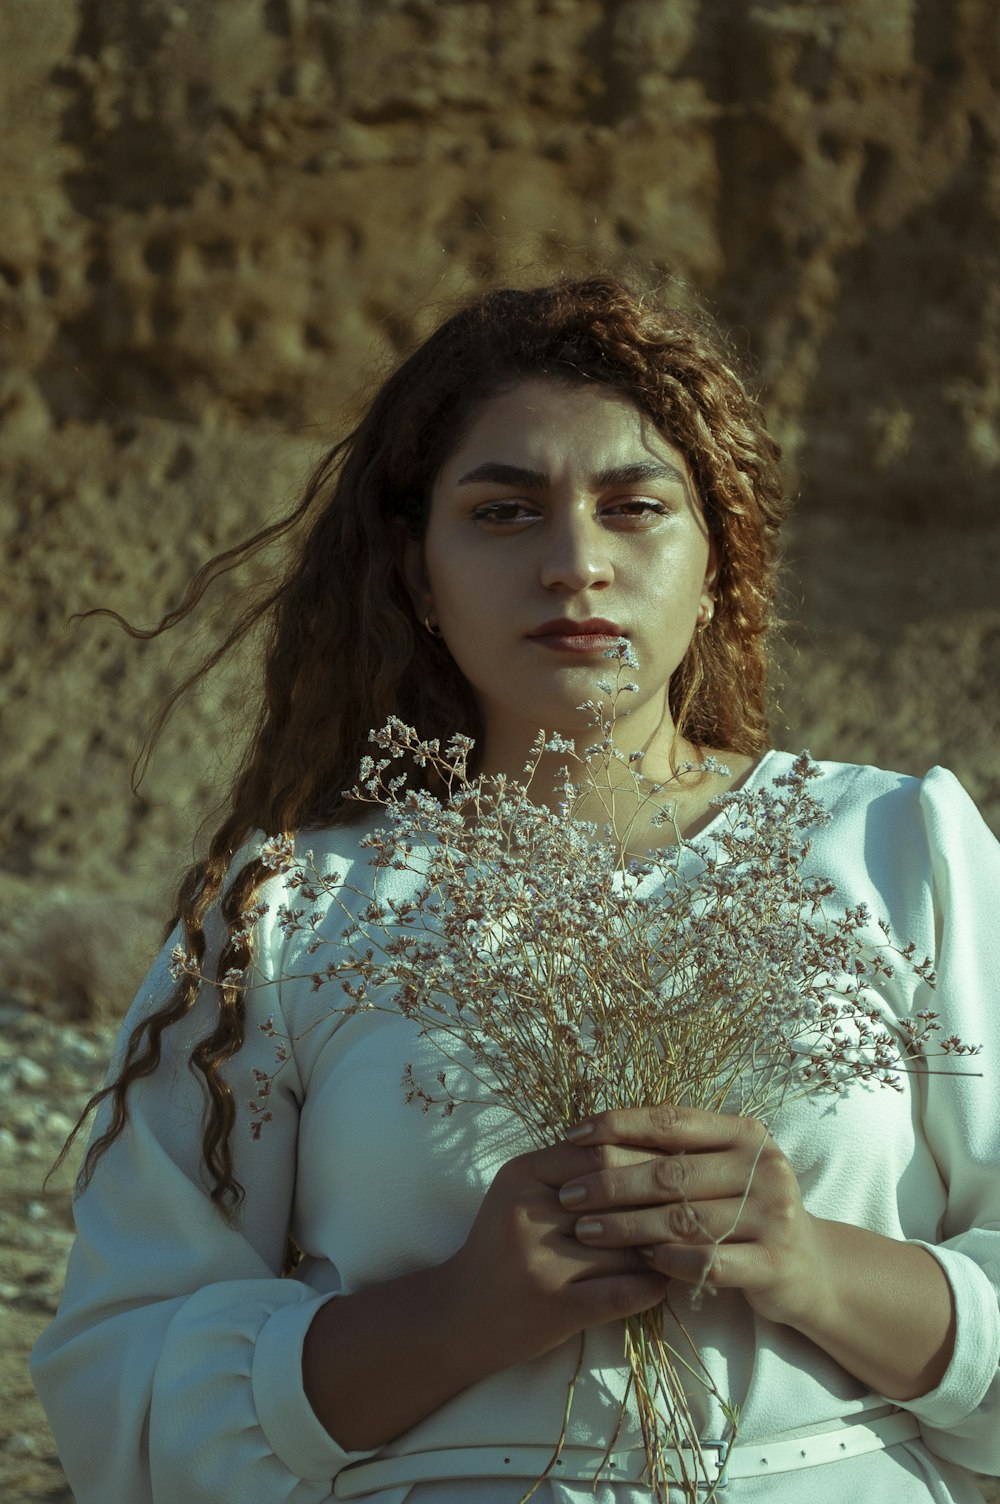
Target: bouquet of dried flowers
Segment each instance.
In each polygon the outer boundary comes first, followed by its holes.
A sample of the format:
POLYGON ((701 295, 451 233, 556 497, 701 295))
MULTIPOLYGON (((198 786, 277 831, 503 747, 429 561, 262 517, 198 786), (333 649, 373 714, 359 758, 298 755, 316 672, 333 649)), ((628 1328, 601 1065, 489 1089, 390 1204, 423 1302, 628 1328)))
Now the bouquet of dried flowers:
MULTIPOLYGON (((899 1074, 931 1056, 973 1053, 957 1039, 941 1039, 936 1015, 929 1011, 886 1025, 872 990, 901 963, 934 985, 930 962, 895 944, 883 924, 884 943, 874 944, 864 908, 827 913, 833 885, 808 870, 809 831, 830 818, 809 787, 819 771, 806 752, 769 787, 722 795, 710 840, 686 841, 679 832, 640 860, 628 855, 630 830, 600 829, 577 815, 582 788, 634 781, 633 811, 655 805, 654 827, 674 822, 664 786, 649 782, 615 746, 615 716, 632 650, 622 644, 608 709, 590 702, 598 739, 581 754, 564 738, 538 733, 522 782, 470 773, 471 739, 456 735, 443 748, 395 718, 375 732, 352 797, 382 807, 387 822, 362 840, 372 853, 373 881, 357 912, 346 909, 341 881, 324 875, 282 834, 264 845, 263 861, 285 875, 291 898, 277 914, 284 933, 304 935, 306 953, 317 957, 313 987, 339 986, 346 1014, 387 1008, 416 1023, 442 1054, 442 1069, 430 1084, 407 1065, 402 1085, 408 1101, 451 1115, 467 1096, 470 1072, 490 1099, 510 1109, 539 1148, 594 1111, 662 1101, 766 1118, 793 1094, 845 1090, 855 1081, 899 1090, 899 1074), (532 784, 544 755, 564 755, 561 808, 532 801, 532 784), (414 873, 412 898, 382 900, 378 875, 386 869, 414 873), (323 921, 338 902, 349 917, 327 966, 319 954, 330 938, 323 921), (410 785, 405 766, 422 768, 438 794, 410 785)), ((695 1378, 713 1391, 736 1434, 739 1410, 720 1394, 669 1301, 625 1322, 625 1349, 652 1487, 664 1500, 671 1485, 690 1497, 713 1497, 708 1475, 676 1467, 676 1447, 701 1452, 684 1385, 695 1378)), ((261 1135, 272 1081, 288 1055, 288 1042, 276 1037, 276 1071, 258 1075, 251 1132, 261 1135)), ((564 1424, 551 1467, 567 1434, 572 1381, 564 1424)))

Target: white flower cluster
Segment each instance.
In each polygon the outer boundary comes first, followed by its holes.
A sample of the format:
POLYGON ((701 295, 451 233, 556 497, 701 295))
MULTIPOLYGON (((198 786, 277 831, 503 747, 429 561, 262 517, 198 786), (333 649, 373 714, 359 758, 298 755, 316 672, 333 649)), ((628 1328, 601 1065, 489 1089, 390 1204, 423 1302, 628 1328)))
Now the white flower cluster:
POLYGON ((294 841, 289 835, 282 833, 268 838, 262 843, 258 852, 258 858, 263 868, 276 873, 288 872, 292 867, 295 859, 294 841))
MULTIPOLYGON (((429 1082, 405 1068, 405 1100, 451 1115, 469 1097, 470 1083, 513 1112, 540 1147, 592 1112, 666 1101, 712 1110, 766 1116, 791 1095, 822 1090, 841 1092, 858 1083, 898 1089, 901 1072, 922 1068, 929 1056, 974 1053, 958 1039, 935 1041, 936 1016, 927 1010, 893 1025, 876 1007, 878 984, 899 964, 910 966, 930 989, 934 973, 859 907, 831 913, 832 884, 809 868, 810 832, 830 817, 809 789, 819 771, 806 752, 769 788, 723 794, 710 841, 667 843, 638 861, 575 814, 579 790, 570 766, 648 781, 616 746, 613 716, 593 705, 598 740, 579 755, 568 738, 539 732, 521 780, 469 776, 470 739, 454 737, 443 750, 395 718, 371 736, 379 756, 365 757, 353 798, 380 806, 387 823, 363 839, 371 854, 372 886, 339 934, 328 918, 344 900, 343 879, 295 862, 278 837, 268 859, 297 897, 277 911, 283 933, 304 935, 310 956, 329 944, 333 957, 312 974, 313 989, 334 988, 330 1006, 348 1015, 378 1009, 410 1018, 441 1048, 443 1066, 429 1082), (532 801, 532 779, 548 753, 567 757, 557 809, 532 801), (409 898, 381 898, 378 878, 383 870, 413 874, 409 898), (428 786, 411 787, 399 766, 420 767, 428 786)), ((655 1392, 671 1394, 684 1437, 685 1392, 652 1312, 627 1329, 634 1395, 647 1417, 649 1463, 659 1465, 655 1392)), ((272 1030, 278 1057, 273 1073, 258 1072, 252 1132, 259 1137, 273 1080, 294 1047, 272 1030)), ((620 666, 636 664, 626 640, 612 651, 620 666)), ((720 774, 723 765, 707 758, 700 767, 720 774)))

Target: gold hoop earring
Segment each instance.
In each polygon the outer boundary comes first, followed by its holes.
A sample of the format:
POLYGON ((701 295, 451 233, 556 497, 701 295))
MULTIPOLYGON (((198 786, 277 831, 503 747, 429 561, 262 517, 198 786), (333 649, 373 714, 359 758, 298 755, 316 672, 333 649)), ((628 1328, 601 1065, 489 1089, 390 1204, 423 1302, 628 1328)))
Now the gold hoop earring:
POLYGON ((429 611, 423 620, 423 625, 430 635, 435 638, 441 638, 442 634, 436 623, 432 623, 429 611))

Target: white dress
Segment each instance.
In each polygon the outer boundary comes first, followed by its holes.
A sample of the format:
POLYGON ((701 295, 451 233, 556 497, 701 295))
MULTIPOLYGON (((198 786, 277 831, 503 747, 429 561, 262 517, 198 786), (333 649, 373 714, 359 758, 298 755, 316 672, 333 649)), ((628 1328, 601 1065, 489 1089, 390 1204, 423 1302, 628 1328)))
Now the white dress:
MULTIPOLYGON (((513 1117, 493 1105, 462 1107, 448 1120, 405 1104, 400 1079, 407 1060, 434 1069, 433 1049, 406 1020, 378 1013, 343 1019, 334 992, 288 976, 316 969, 275 922, 284 880, 276 878, 262 895, 271 907, 259 926, 256 984, 249 990, 247 1043, 228 1068, 241 1114, 234 1137, 235 1171, 247 1191, 242 1226, 234 1231, 209 1202, 200 1163, 202 1095, 185 1063, 193 1041, 207 1033, 215 995, 207 988, 191 1016, 166 1034, 163 1065, 130 1092, 130 1126, 103 1159, 76 1209, 78 1233, 58 1314, 34 1349, 33 1371, 77 1504, 323 1504, 339 1470, 367 1455, 344 1453, 313 1415, 301 1382, 301 1347, 307 1329, 322 1302, 443 1260, 459 1249, 499 1164, 529 1147, 513 1117), (270 1098, 274 1117, 257 1143, 248 1133, 254 1069, 272 1070, 274 1043, 256 1026, 269 1016, 294 1048, 270 1098), (294 1278, 278 1278, 288 1231, 307 1255, 294 1278)), ((922 781, 851 765, 826 764, 812 788, 834 817, 815 837, 810 865, 837 885, 833 905, 863 904, 936 961, 939 985, 933 994, 903 967, 884 986, 884 1006, 899 1016, 930 1005, 963 1041, 983 1044, 978 1077, 907 1076, 903 1093, 855 1085, 843 1097, 813 1096, 784 1108, 771 1128, 796 1169, 809 1211, 929 1246, 949 1277, 958 1314, 955 1354, 938 1389, 905 1405, 920 1423, 921 1438, 858 1458, 727 1486, 729 1504, 843 1504, 968 1504, 981 1496, 964 1469, 1000 1474, 1000 1006, 1000 849, 955 778, 937 768, 922 781)), ((842 1424, 886 1406, 806 1338, 756 1315, 737 1291, 706 1300, 689 1319, 721 1393, 742 1402, 741 1442, 769 1441, 842 1424)), ((459 1446, 555 1443, 578 1345, 476 1383, 383 1450, 384 1455, 459 1446)), ((606 1445, 622 1391, 621 1330, 616 1324, 590 1330, 569 1428, 572 1443, 606 1445)), ((369 1496, 379 1504, 444 1504, 460 1500, 513 1504, 526 1485, 512 1478, 391 1488, 369 1496)), ((303 841, 323 868, 363 887, 368 853, 357 846, 366 826, 310 832, 303 841)), ((637 1484, 552 1483, 534 1495, 540 1504, 649 1504, 651 1493, 637 1484)), ((168 995, 170 940, 140 990, 124 1030, 168 995)), ((769 753, 752 773, 747 787, 761 786, 791 765, 787 754, 769 753)), ((705 1405, 703 1436, 723 1435, 722 1416, 705 1405)), ((382 873, 404 893, 413 878, 382 873)))

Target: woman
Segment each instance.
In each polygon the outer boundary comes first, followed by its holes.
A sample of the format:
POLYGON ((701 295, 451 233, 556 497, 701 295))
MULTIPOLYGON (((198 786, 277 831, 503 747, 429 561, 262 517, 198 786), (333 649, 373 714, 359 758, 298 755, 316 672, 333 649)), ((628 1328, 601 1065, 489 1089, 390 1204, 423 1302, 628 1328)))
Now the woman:
MULTIPOLYGON (((79 1503, 376 1499, 516 1501, 545 1468, 558 1437, 582 1330, 588 1334, 563 1453, 537 1498, 648 1502, 635 1428, 615 1434, 622 1391, 621 1319, 706 1279, 713 1295, 688 1315, 717 1391, 743 1409, 725 1480, 733 1500, 971 1501, 979 1496, 964 1468, 1000 1472, 1000 1137, 993 1093, 980 1081, 923 1073, 905 1079, 901 1093, 869 1090, 797 1104, 772 1125, 661 1104, 593 1118, 551 1147, 530 1151, 503 1113, 438 1120, 406 1106, 398 1083, 412 1036, 384 1014, 347 1019, 306 981, 275 916, 286 892, 263 837, 303 830, 319 867, 363 888, 371 823, 340 792, 353 784, 372 728, 394 713, 426 735, 471 734, 482 771, 519 776, 537 728, 579 734, 610 644, 626 636, 638 661, 637 687, 614 735, 671 804, 682 832, 711 841, 714 798, 732 786, 764 786, 791 762, 769 748, 764 699, 777 532, 785 509, 774 444, 714 336, 700 321, 601 280, 487 294, 444 324, 382 387, 357 431, 323 462, 293 517, 234 552, 237 559, 305 517, 312 526, 282 585, 235 625, 231 643, 263 620, 268 629, 264 705, 225 820, 178 894, 178 924, 131 1010, 87 1161, 64 1303, 34 1352, 34 1373, 79 1503), (248 1081, 272 1069, 274 1032, 291 1043, 258 1141, 244 1118, 248 1081), (177 943, 216 986, 169 974, 177 943), (289 1234, 304 1253, 294 1279, 280 1279, 289 1234), (619 1481, 590 1482, 611 1440, 619 1481)), ((937 769, 921 782, 869 769, 824 765, 818 791, 833 818, 816 836, 812 861, 843 905, 860 903, 936 958, 946 1031, 983 1044, 987 1076, 1000 1046, 990 995, 1000 956, 986 906, 1000 879, 998 847, 953 778, 937 769)), ((708 1477, 720 1468, 731 1427, 705 1390, 698 1419, 708 1477)), ((665 838, 622 785, 609 791, 639 853, 665 838)), ((885 984, 885 1010, 902 1017, 928 1004, 923 980, 903 969, 885 984)), ((184 615, 233 553, 206 567, 180 609, 184 615)), ((557 801, 557 769, 544 763, 536 790, 557 801)))

